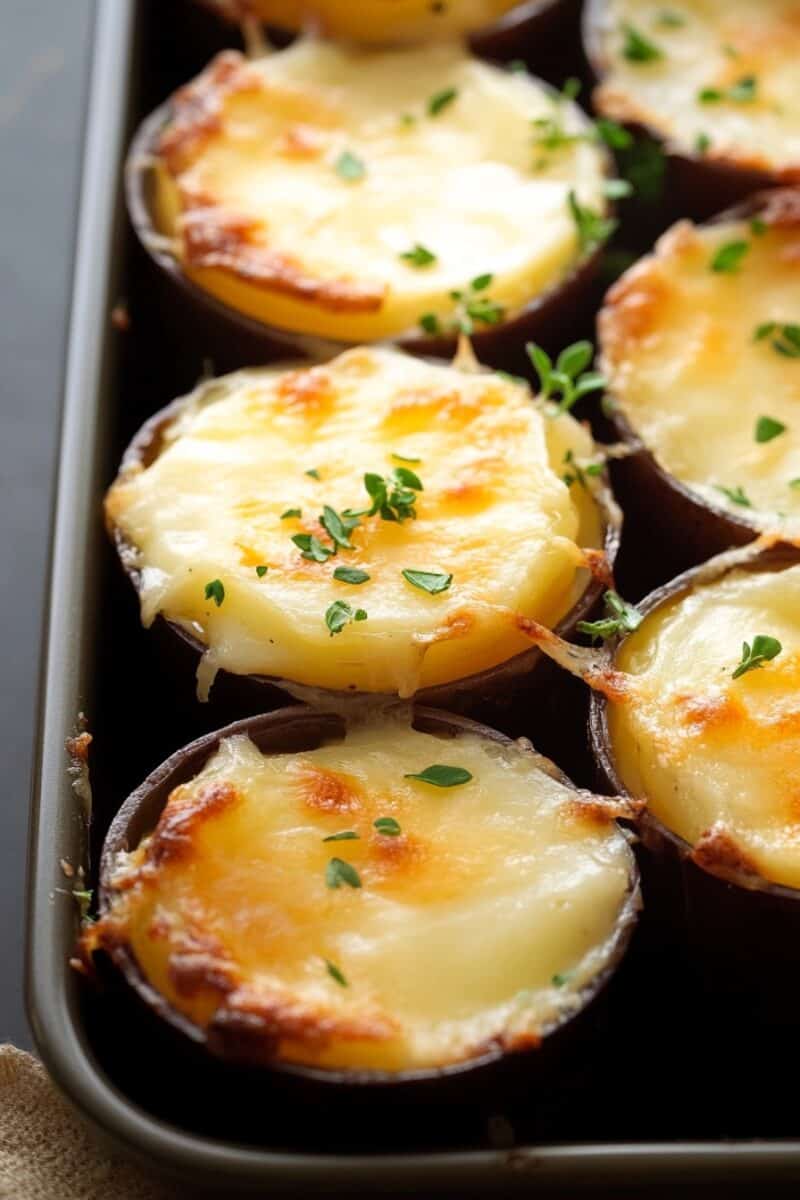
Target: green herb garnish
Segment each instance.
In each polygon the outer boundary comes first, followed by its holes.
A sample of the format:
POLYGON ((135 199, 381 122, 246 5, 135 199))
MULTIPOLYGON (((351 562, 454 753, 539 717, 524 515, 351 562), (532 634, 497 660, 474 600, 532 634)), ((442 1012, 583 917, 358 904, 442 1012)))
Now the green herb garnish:
POLYGON ((610 590, 605 593, 604 601, 607 617, 593 622, 580 621, 576 627, 579 632, 585 633, 594 638, 607 639, 626 633, 634 631, 642 622, 642 615, 636 607, 626 603, 615 591, 610 590))
POLYGON ((570 190, 568 194, 568 206, 577 230, 580 250, 584 253, 589 253, 608 239, 617 227, 616 219, 606 217, 579 203, 574 191, 570 190))
POLYGON ((771 341, 771 345, 778 353, 791 358, 800 358, 800 325, 794 324, 780 325, 773 321, 763 323, 757 327, 754 333, 754 340, 758 341, 766 338, 775 333, 778 333, 771 341))
POLYGON ((329 960, 325 959, 326 969, 331 978, 341 986, 345 987, 349 986, 346 978, 338 966, 337 966, 329 960))
POLYGON ((92 902, 93 892, 91 889, 72 889, 72 895, 78 905, 79 911, 80 923, 89 922, 89 911, 92 902))
POLYGON ((341 566, 336 568, 333 573, 333 578, 339 581, 356 585, 361 584, 369 580, 370 576, 367 572, 357 568, 341 566))
POLYGON ((305 471, 304 473, 308 476, 316 480, 320 479, 319 471, 315 468, 312 468, 305 471))
POLYGON ((217 607, 221 606, 225 597, 225 589, 223 584, 220 579, 216 579, 207 583, 206 582, 204 594, 206 600, 213 599, 217 607))
POLYGON ((786 425, 779 421, 768 416, 760 416, 756 422, 754 435, 756 443, 765 443, 771 441, 786 430, 786 425))
POLYGON ((662 9, 657 16, 657 24, 664 28, 676 28, 683 27, 686 22, 685 17, 681 14, 669 9, 662 9))
POLYGON ((526 351, 538 376, 541 395, 544 400, 557 401, 557 413, 568 412, 580 397, 605 386, 606 379, 597 372, 584 370, 592 360, 594 349, 591 343, 585 340, 574 343, 561 352, 554 365, 548 353, 534 343, 527 343, 526 351))
POLYGON ((415 267, 420 268, 433 264, 437 261, 437 255, 420 243, 416 243, 411 249, 400 254, 400 258, 415 267))
POLYGON ((422 460, 418 457, 414 457, 401 455, 395 452, 392 452, 391 457, 397 461, 402 463, 419 464, 422 460))
POLYGON ((633 135, 623 126, 617 122, 608 118, 596 118, 595 128, 598 138, 612 149, 617 150, 627 149, 633 145, 634 141, 633 135))
POLYGON ((458 90, 454 87, 448 87, 436 93, 430 97, 427 103, 427 112, 429 116, 434 117, 438 115, 452 103, 454 102, 458 94, 458 90))
POLYGON ((330 537, 335 546, 347 549, 355 549, 349 539, 349 534, 359 523, 358 518, 354 516, 341 515, 328 505, 323 505, 323 511, 318 520, 330 537))
POLYGON ((754 217, 750 223, 750 228, 753 234, 757 236, 760 236, 766 233, 768 228, 767 224, 761 217, 754 217))
POLYGON ((632 62, 639 63, 652 62, 664 58, 663 53, 660 48, 635 29, 632 25, 625 23, 622 28, 624 39, 622 50, 623 57, 632 62))
POLYGON ((366 167, 363 161, 349 150, 344 150, 337 159, 334 165, 334 169, 341 179, 350 183, 359 181, 366 176, 366 167))
POLYGON ((323 838, 322 841, 326 843, 331 842, 350 840, 359 840, 359 835, 356 831, 348 830, 329 835, 323 838))
POLYGON ((268 565, 257 565, 255 569, 256 573, 259 578, 263 578, 266 574, 268 570, 268 565))
POLYGON ((384 836, 395 837, 400 835, 402 831, 398 822, 393 817, 382 817, 374 820, 373 825, 377 832, 384 836))
POLYGON ((462 785, 470 781, 473 777, 469 771, 460 767, 438 764, 434 764, 417 773, 406 774, 404 778, 411 779, 430 784, 437 787, 450 787, 462 785))
POLYGON ((280 519, 283 520, 293 518, 298 518, 302 517, 302 510, 299 508, 289 508, 282 513, 280 519))
POLYGON ((740 485, 732 488, 727 488, 720 485, 714 485, 717 490, 728 498, 731 502, 743 507, 752 507, 751 502, 740 485))
POLYGON ((697 135, 695 142, 695 151, 700 154, 704 154, 711 148, 711 139, 708 134, 702 132, 697 135))
POLYGON ((750 670, 762 667, 766 662, 775 658, 782 650, 782 644, 775 638, 768 635, 756 635, 753 639, 752 646, 745 642, 743 643, 741 660, 731 675, 735 680, 750 670))
POLYGON ((453 576, 449 574, 412 569, 402 569, 402 576, 412 585, 433 595, 441 593, 450 587, 453 576))
POLYGON ((387 478, 374 473, 366 473, 364 477, 364 486, 372 501, 371 508, 356 513, 346 512, 348 517, 360 515, 370 516, 379 514, 383 520, 399 522, 416 517, 417 492, 424 490, 423 485, 416 473, 405 467, 397 467, 392 470, 387 478))
POLYGON ((315 536, 304 533, 293 535, 291 541, 299 548, 304 559, 322 563, 335 554, 335 547, 331 548, 324 545, 315 536))
POLYGON ((325 615, 325 622, 331 637, 341 632, 352 621, 359 622, 367 619, 367 612, 360 608, 354 611, 346 601, 336 600, 327 609, 325 615))
POLYGON ((561 478, 567 487, 577 482, 584 488, 587 488, 586 478, 600 476, 605 466, 602 462, 589 463, 583 466, 579 464, 571 448, 564 455, 563 464, 566 469, 561 478))
POLYGON ((666 160, 661 146, 655 139, 645 136, 638 136, 630 147, 618 151, 621 174, 632 184, 635 194, 643 201, 656 202, 662 194, 666 170, 666 160))
POLYGON ((713 87, 702 88, 698 93, 698 99, 703 103, 715 103, 727 100, 737 103, 748 103, 755 99, 757 88, 757 78, 753 76, 745 76, 728 88, 724 90, 713 87))
POLYGON ((750 248, 750 244, 745 241, 731 241, 720 246, 711 259, 710 266, 713 271, 721 273, 733 273, 737 271, 744 257, 750 248))
POLYGON ((492 284, 493 276, 490 272, 474 277, 465 289, 450 291, 450 298, 456 302, 456 311, 451 318, 441 319, 434 313, 423 314, 419 320, 420 327, 428 334, 434 335, 444 332, 452 333, 459 332, 469 337, 474 331, 475 322, 493 326, 503 320, 506 308, 489 297, 481 294, 492 284))
POLYGON ((554 987, 562 987, 566 985, 571 976, 571 972, 565 973, 557 973, 552 976, 551 983, 554 987))
POLYGON ((337 889, 344 883, 353 888, 358 888, 362 886, 359 874, 353 866, 340 858, 334 856, 326 866, 325 879, 326 885, 330 888, 337 889))

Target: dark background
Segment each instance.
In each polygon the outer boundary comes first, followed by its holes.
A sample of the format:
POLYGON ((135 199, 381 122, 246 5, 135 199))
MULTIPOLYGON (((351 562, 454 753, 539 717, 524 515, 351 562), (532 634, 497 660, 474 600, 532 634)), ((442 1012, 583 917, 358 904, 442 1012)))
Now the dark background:
POLYGON ((0 37, 0 409, 0 604, 4 626, 0 696, 0 765, 3 781, 0 831, 0 1040, 30 1045, 22 998, 22 961, 24 934, 24 888, 30 764, 35 717, 42 597, 47 568, 50 508, 53 490, 85 100, 91 45, 92 0, 2 0, 3 33, 0 37))

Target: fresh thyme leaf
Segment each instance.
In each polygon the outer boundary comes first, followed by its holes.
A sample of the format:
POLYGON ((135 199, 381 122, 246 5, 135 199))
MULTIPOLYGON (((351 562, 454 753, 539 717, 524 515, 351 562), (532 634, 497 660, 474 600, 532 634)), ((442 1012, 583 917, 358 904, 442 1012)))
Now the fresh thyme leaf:
POLYGON ((433 595, 441 593, 450 587, 453 576, 449 574, 411 569, 403 569, 401 573, 410 584, 433 595))
POLYGON ((302 510, 299 508, 290 508, 281 513, 281 520, 292 518, 298 518, 302 517, 302 510))
POLYGON ((554 365, 549 355, 535 343, 527 343, 526 351, 538 376, 541 396, 545 400, 558 401, 558 413, 569 411, 580 397, 605 386, 606 380, 600 373, 583 370, 591 361, 594 352, 592 343, 583 340, 572 344, 562 351, 554 365))
POLYGON ((787 428, 785 424, 775 419, 768 416, 760 416, 756 423, 754 436, 757 443, 765 443, 770 441, 784 432, 787 428))
POLYGON ((731 678, 736 679, 752 669, 760 668, 767 662, 775 658, 782 650, 782 646, 779 640, 769 635, 756 635, 753 639, 752 646, 745 642, 743 643, 741 660, 733 672, 731 678))
POLYGON ((440 331, 440 327, 438 317, 432 313, 426 313, 420 317, 419 322, 421 329, 430 335, 437 335, 440 331))
POLYGON ((743 507, 752 507, 752 503, 746 495, 741 486, 736 486, 732 488, 727 488, 720 485, 714 485, 717 490, 728 498, 731 502, 743 507))
POLYGON ((627 23, 622 26, 624 37, 622 55, 629 61, 639 63, 647 63, 662 59, 663 53, 660 48, 634 28, 631 24, 627 23))
POLYGON ((580 249, 583 253, 588 254, 608 239, 617 227, 617 222, 612 218, 606 217, 585 206, 580 204, 574 191, 570 190, 568 194, 568 206, 576 226, 580 249))
POLYGON ((325 622, 331 637, 339 633, 352 621, 361 621, 367 619, 367 614, 365 610, 359 609, 354 613, 351 607, 346 601, 336 600, 327 609, 325 615, 325 622))
POLYGON ((554 987, 561 987, 565 986, 571 976, 571 972, 565 973, 557 973, 552 976, 551 982, 554 987))
POLYGON ((427 112, 430 117, 437 116, 452 103, 456 100, 459 91, 454 87, 448 87, 436 93, 430 97, 427 103, 427 112))
POLYGON ((341 179, 350 183, 359 181, 366 176, 366 166, 362 160, 349 150, 343 150, 334 164, 334 169, 341 179))
POLYGON ((346 830, 327 836, 322 839, 324 843, 348 840, 358 840, 360 835, 356 832, 351 830, 346 830))
POLYGON ((333 573, 333 578, 339 581, 356 585, 361 584, 369 580, 370 576, 367 572, 357 568, 352 567, 340 566, 335 569, 333 573))
POLYGON ((411 779, 430 784, 437 787, 450 787, 462 785, 473 779, 472 773, 464 768, 439 764, 434 764, 417 773, 406 774, 404 778, 411 779))
POLYGON ((710 266, 713 271, 721 273, 733 273, 737 271, 744 257, 750 248, 750 244, 745 241, 736 240, 724 244, 719 247, 711 259, 710 266))
POLYGON ((791 358, 800 358, 800 324, 790 324, 780 325, 775 322, 766 322, 755 329, 755 340, 760 340, 774 333, 778 334, 771 341, 772 348, 784 356, 791 358))
POLYGON ((654 203, 659 200, 663 192, 666 169, 666 160, 660 144, 649 136, 642 135, 636 137, 630 147, 617 151, 620 174, 631 183, 638 198, 646 203, 654 203))
POLYGON ((345 549, 354 549, 353 545, 349 539, 349 534, 359 523, 358 517, 340 516, 331 506, 323 505, 323 512, 319 518, 320 523, 331 538, 334 544, 345 549))
POLYGON ((349 986, 348 982, 344 975, 338 966, 329 960, 325 958, 326 969, 331 978, 341 986, 345 987, 349 986))
POLYGON ((223 584, 220 579, 216 579, 205 584, 204 595, 206 600, 213 599, 217 607, 221 606, 225 597, 225 589, 223 584))
POLYGON ((585 489, 587 488, 586 478, 598 476, 602 474, 604 467, 603 462, 594 462, 583 465, 579 464, 571 448, 564 454, 563 465, 566 469, 561 478, 567 487, 572 486, 575 482, 585 489))
POLYGON ((605 593, 604 603, 607 614, 605 618, 592 622, 581 621, 576 625, 577 630, 587 634, 594 638, 608 639, 626 633, 634 631, 641 623, 643 616, 636 607, 627 603, 614 590, 610 590, 605 593))
POLYGON ((393 817, 382 817, 377 819, 372 823, 377 832, 384 836, 395 837, 400 835, 402 831, 398 822, 393 817))
POLYGON ((397 461, 402 463, 419 464, 422 460, 418 457, 407 456, 401 455, 395 452, 392 452, 391 457, 397 461))
POLYGON ((695 140, 695 151, 701 155, 706 153, 711 148, 711 138, 706 132, 699 132, 695 140))
POLYGON ((302 533, 293 536, 291 540, 300 549, 303 559, 322 563, 335 554, 335 550, 324 545, 313 535, 302 533))
POLYGON ((595 129, 598 136, 609 148, 616 150, 626 149, 632 146, 634 142, 633 135, 623 126, 617 122, 608 118, 600 117, 595 120, 595 129))
POLYGON ((364 486, 372 501, 371 507, 366 511, 366 515, 374 515, 378 512, 383 520, 402 522, 407 519, 416 517, 416 508, 417 492, 424 490, 422 483, 414 472, 405 467, 398 467, 393 469, 386 478, 375 473, 367 473, 364 477, 364 486))
POLYGON ((728 90, 727 95, 730 100, 741 103, 746 103, 755 99, 757 90, 757 78, 751 75, 743 77, 734 84, 728 90))
POLYGON ((407 262, 414 267, 421 268, 432 264, 437 261, 437 255, 420 243, 416 243, 411 249, 400 254, 400 258, 407 262))
POLYGON ((257 576, 262 579, 266 574, 268 570, 267 565, 257 565, 255 569, 257 576))
POLYGON ((314 479, 318 480, 320 479, 319 470, 315 468, 313 468, 305 471, 304 473, 308 476, 314 479))
POLYGON ((356 869, 350 864, 337 857, 333 857, 326 866, 325 879, 326 885, 330 888, 335 889, 345 884, 353 888, 358 888, 362 886, 360 877, 356 869))

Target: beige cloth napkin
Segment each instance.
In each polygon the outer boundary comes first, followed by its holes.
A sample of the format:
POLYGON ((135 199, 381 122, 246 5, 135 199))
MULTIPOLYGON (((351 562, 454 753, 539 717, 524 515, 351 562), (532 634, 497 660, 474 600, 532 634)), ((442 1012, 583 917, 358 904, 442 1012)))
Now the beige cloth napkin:
POLYGON ((5 1200, 178 1200, 187 1194, 162 1183, 96 1143, 88 1130, 57 1092, 40 1063, 30 1055, 8 1045, 0 1046, 0 1196, 5 1200))

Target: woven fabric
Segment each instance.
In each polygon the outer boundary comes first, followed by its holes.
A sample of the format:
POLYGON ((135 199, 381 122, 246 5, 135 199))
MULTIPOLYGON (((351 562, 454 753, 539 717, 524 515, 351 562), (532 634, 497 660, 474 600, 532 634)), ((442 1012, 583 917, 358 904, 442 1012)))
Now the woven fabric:
POLYGON ((57 1093, 40 1063, 30 1055, 10 1046, 0 1046, 0 1196, 5 1200, 177 1200, 186 1193, 173 1190, 122 1159, 98 1146, 87 1128, 57 1093))

